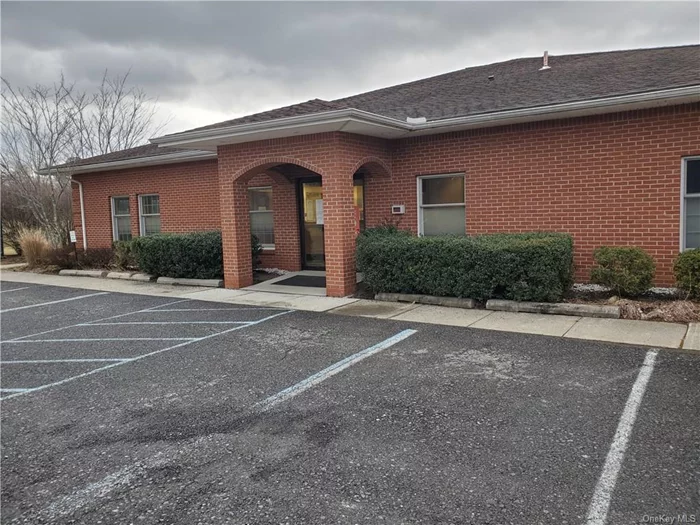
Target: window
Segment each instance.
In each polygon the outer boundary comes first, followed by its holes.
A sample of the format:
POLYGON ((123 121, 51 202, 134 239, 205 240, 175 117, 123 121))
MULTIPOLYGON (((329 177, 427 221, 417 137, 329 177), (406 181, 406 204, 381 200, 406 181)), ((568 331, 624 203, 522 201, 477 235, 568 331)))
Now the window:
POLYGON ((681 243, 682 249, 700 248, 700 157, 689 158, 683 159, 682 173, 683 189, 683 203, 682 236, 681 243))
POLYGON ((131 229, 130 206, 128 196, 124 196, 120 197, 112 197, 112 212, 113 234, 113 241, 127 241, 132 239, 131 229))
POLYGON ((272 202, 272 187, 255 187, 248 189, 250 217, 250 226, 251 234, 255 235, 264 249, 274 249, 274 243, 273 211, 272 202))
POLYGON ((443 175, 418 177, 418 186, 419 222, 418 227, 420 235, 431 236, 449 234, 466 234, 465 213, 465 198, 464 175, 443 175))
POLYGON ((161 229, 161 225, 159 199, 159 195, 141 195, 139 199, 140 225, 140 235, 145 236, 160 233, 161 229))

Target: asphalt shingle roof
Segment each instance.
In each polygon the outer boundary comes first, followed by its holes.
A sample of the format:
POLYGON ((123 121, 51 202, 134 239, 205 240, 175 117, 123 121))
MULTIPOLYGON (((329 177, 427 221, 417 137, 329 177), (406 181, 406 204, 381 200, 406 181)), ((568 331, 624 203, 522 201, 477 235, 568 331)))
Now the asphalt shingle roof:
POLYGON ((75 167, 85 165, 105 163, 140 158, 152 157, 180 152, 191 151, 186 149, 167 147, 160 147, 154 143, 144 145, 83 159, 67 162, 64 166, 75 167))
MULTIPOLYGON (((523 58, 468 68, 416 81, 389 87, 331 101, 317 99, 189 130, 182 132, 213 130, 230 126, 268 121, 288 117, 318 113, 341 109, 353 108, 405 121, 407 117, 425 117, 429 121, 570 102, 689 86, 700 86, 700 45, 549 56, 550 69, 541 71, 542 57, 523 58)), ((74 166, 161 155, 184 150, 150 144, 70 163, 74 166)))
POLYGON ((406 117, 424 117, 433 120, 592 99, 700 84, 700 45, 592 53, 548 57, 550 70, 540 71, 543 61, 542 57, 522 58, 481 66, 471 67, 437 76, 331 101, 316 99, 307 102, 226 121, 188 131, 215 129, 230 126, 346 108, 353 108, 405 121, 406 117))

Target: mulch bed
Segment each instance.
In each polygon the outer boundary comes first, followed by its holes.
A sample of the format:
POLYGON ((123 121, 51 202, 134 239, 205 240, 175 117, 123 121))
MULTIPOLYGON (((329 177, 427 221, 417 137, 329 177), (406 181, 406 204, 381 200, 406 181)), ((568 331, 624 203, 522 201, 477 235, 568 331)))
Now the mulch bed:
POLYGON ((619 306, 622 319, 644 320, 685 323, 700 321, 700 303, 681 296, 674 295, 667 290, 662 293, 648 292, 641 297, 633 298, 620 298, 615 296, 609 290, 598 290, 588 291, 573 289, 568 295, 564 302, 583 304, 607 304, 619 306))

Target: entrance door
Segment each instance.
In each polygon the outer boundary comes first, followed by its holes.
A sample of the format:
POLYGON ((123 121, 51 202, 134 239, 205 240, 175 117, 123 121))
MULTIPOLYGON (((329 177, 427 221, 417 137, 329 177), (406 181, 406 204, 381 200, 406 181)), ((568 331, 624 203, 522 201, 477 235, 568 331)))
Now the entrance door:
POLYGON ((304 269, 323 270, 325 267, 323 201, 322 186, 320 179, 310 181, 301 181, 299 188, 301 219, 301 233, 302 265, 304 269))
MULTIPOLYGON (((300 216, 301 236, 302 268, 312 270, 325 270, 324 229, 323 204, 323 194, 321 178, 303 179, 299 181, 298 192, 300 216)), ((356 176, 353 182, 353 198, 355 210, 356 231, 364 230, 364 177, 356 176)))

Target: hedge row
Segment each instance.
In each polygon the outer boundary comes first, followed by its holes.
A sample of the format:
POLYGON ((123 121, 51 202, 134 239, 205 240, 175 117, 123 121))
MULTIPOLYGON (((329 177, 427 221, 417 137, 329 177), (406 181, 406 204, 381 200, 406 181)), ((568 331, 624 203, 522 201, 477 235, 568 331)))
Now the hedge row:
POLYGON ((162 276, 178 278, 223 279, 223 261, 221 232, 216 231, 181 234, 161 234, 134 238, 131 242, 131 249, 139 269, 143 272, 157 276, 162 276))
POLYGON ((497 234, 468 237, 456 236, 418 237, 390 228, 368 230, 359 236, 357 242, 357 270, 363 272, 365 282, 374 292, 405 293, 474 298, 478 300, 501 298, 523 301, 560 301, 573 282, 573 241, 569 235, 553 233, 497 234))

